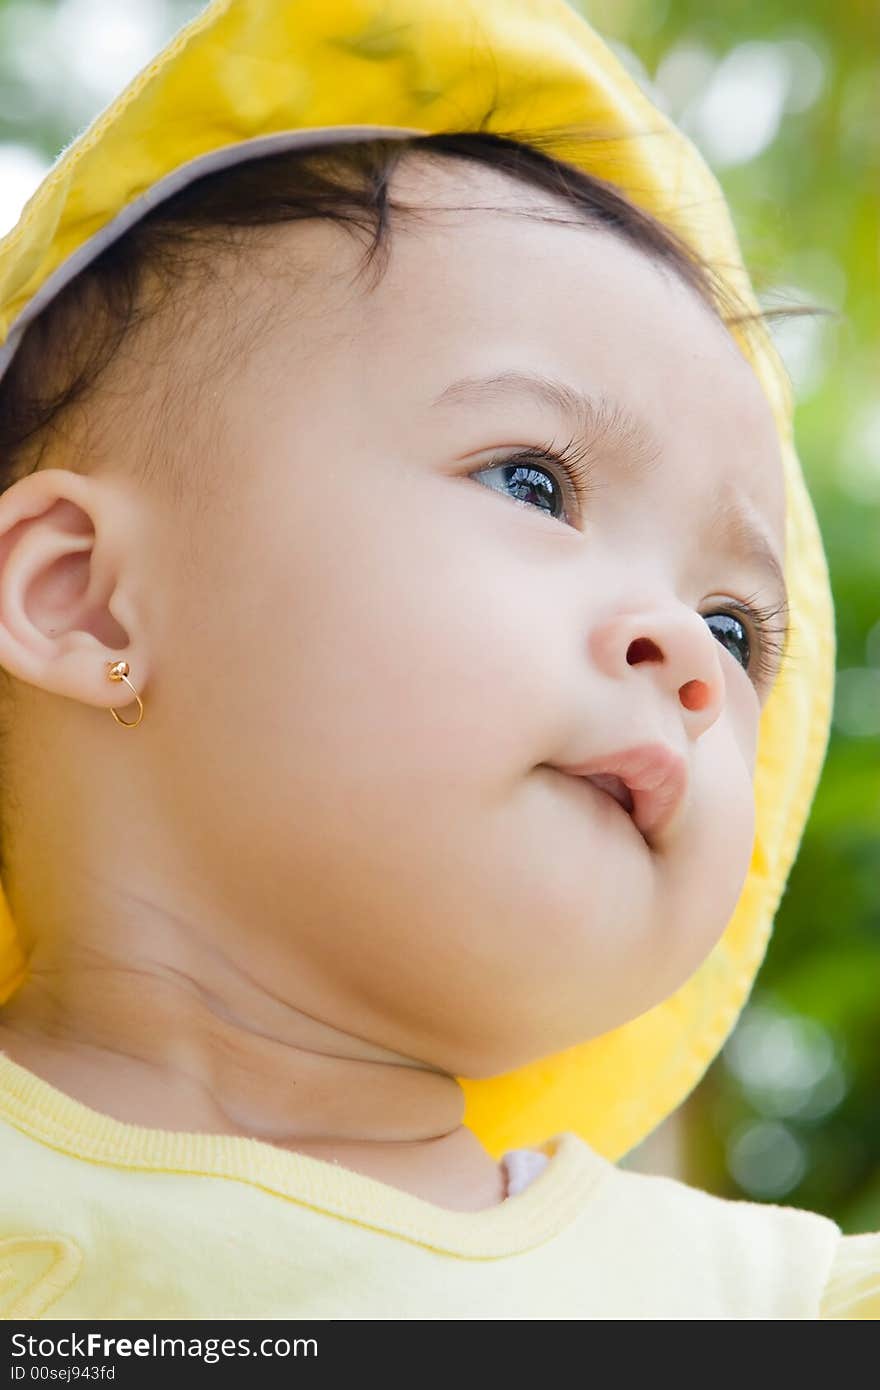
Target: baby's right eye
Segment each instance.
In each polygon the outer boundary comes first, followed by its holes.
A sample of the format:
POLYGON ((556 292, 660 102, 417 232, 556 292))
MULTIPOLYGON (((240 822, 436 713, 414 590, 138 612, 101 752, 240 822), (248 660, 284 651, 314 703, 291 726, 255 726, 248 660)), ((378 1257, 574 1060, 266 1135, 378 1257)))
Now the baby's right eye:
POLYGON ((578 526, 582 518, 589 474, 584 452, 571 451, 570 444, 558 452, 549 446, 525 450, 477 471, 470 476, 476 477, 484 473, 500 474, 502 485, 498 490, 508 487, 515 488, 514 499, 528 506, 533 499, 538 509, 567 524, 578 526), (557 465, 557 471, 549 470, 543 462, 551 462, 557 465))

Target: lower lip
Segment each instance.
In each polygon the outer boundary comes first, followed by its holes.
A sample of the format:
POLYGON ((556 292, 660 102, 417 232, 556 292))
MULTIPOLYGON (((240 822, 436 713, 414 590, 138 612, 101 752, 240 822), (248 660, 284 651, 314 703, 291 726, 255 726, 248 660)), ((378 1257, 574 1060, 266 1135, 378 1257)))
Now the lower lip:
POLYGON ((613 810, 618 814, 624 817, 630 826, 644 839, 631 815, 622 804, 615 799, 609 792, 593 783, 587 777, 564 773, 559 774, 569 782, 576 783, 592 798, 606 804, 606 810, 613 810))

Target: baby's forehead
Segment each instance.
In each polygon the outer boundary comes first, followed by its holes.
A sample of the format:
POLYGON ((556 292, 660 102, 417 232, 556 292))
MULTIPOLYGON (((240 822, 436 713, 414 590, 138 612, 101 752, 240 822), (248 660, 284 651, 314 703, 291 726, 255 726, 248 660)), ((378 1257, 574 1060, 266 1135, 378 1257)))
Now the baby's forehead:
MULTIPOLYGON (((404 159, 393 172, 387 254, 376 258, 381 274, 364 273, 366 238, 320 218, 263 229, 259 242, 211 277, 220 318, 200 313, 182 350, 191 360, 173 365, 198 376, 202 358, 210 364, 221 342, 242 336, 246 351, 229 350, 237 396, 247 375, 259 410, 261 391, 281 393, 299 411, 357 416, 359 432, 395 431, 395 440, 431 438, 442 449, 432 404, 456 379, 514 370, 564 382, 574 391, 617 403, 658 439, 661 458, 680 461, 668 474, 673 487, 685 474, 694 505, 707 509, 694 483, 718 492, 740 489, 765 523, 781 557, 784 552, 785 490, 778 436, 770 405, 754 371, 725 326, 680 275, 606 227, 588 226, 579 210, 543 191, 464 159, 404 159), (264 342, 253 341, 250 324, 272 323, 264 342), (396 202, 414 210, 397 217, 396 202)), ((518 392, 490 414, 488 398, 474 397, 470 418, 491 434, 515 402, 517 420, 526 408, 526 393, 518 392)), ((524 419, 524 429, 550 427, 546 437, 569 438, 568 421, 546 412, 524 419)), ((471 428, 462 412, 447 437, 453 450, 471 428)))
MULTIPOLYGON (((752 367, 723 323, 678 275, 606 228, 586 227, 575 210, 491 170, 466 168, 464 161, 433 161, 429 170, 416 160, 397 169, 391 196, 423 210, 416 219, 391 220, 390 252, 380 280, 353 293, 345 265, 357 265, 357 246, 315 223, 309 233, 319 260, 321 243, 334 250, 326 261, 328 300, 321 322, 328 358, 350 345, 350 377, 373 402, 383 400, 393 379, 397 416, 423 411, 457 379, 513 372, 553 378, 594 399, 604 397, 643 422, 664 453, 687 461, 718 489, 743 489, 783 548, 785 491, 779 439, 770 403, 752 367)), ((489 395, 473 394, 472 410, 489 409, 489 395)), ((525 393, 508 392, 507 403, 525 401, 525 393)))

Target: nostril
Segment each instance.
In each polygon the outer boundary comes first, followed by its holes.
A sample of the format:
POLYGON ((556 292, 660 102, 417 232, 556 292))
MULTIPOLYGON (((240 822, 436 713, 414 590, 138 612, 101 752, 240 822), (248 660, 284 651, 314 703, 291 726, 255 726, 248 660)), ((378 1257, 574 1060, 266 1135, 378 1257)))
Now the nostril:
POLYGON ((680 688, 679 693, 680 698, 685 707, 692 710, 701 710, 706 707, 710 699, 710 690, 706 682, 696 679, 687 682, 680 688))
POLYGON ((662 656, 652 639, 638 638, 631 643, 627 653, 627 664, 634 664, 638 661, 645 660, 662 660, 662 656))

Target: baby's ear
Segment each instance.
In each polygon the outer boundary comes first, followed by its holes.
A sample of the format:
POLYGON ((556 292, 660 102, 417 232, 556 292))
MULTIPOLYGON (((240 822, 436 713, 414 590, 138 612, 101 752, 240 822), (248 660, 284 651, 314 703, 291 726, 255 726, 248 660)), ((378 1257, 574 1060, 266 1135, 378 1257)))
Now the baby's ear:
MULTIPOLYGON (((135 578, 132 565, 127 566, 127 518, 117 484, 109 477, 86 477, 65 469, 51 468, 36 471, 11 484, 0 497, 0 665, 18 680, 101 708, 121 705, 119 684, 108 679, 108 663, 124 657, 131 662, 132 637, 142 637, 127 585, 135 578)), ((139 646, 136 665, 143 683, 147 658, 139 646)))

